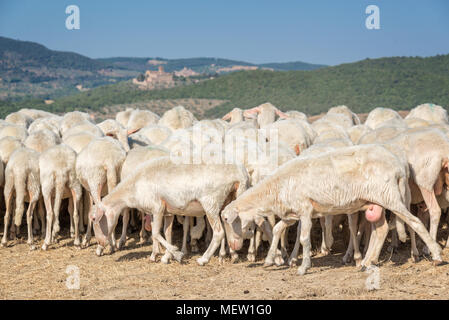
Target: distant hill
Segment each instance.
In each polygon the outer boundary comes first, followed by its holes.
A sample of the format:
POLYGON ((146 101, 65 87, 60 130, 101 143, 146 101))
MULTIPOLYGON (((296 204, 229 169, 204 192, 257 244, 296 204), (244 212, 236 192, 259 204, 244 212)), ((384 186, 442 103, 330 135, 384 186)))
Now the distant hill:
POLYGON ((100 112, 104 107, 155 100, 174 99, 209 99, 220 100, 224 102, 205 111, 204 117, 218 117, 223 115, 234 107, 248 108, 269 101, 283 110, 299 110, 311 115, 319 114, 336 105, 345 104, 358 113, 367 112, 377 107, 388 107, 398 110, 407 110, 421 103, 432 102, 447 108, 449 104, 449 54, 425 58, 417 57, 399 57, 372 59, 309 71, 297 71, 277 72, 262 70, 236 72, 192 85, 163 90, 147 91, 137 90, 130 82, 125 82, 99 87, 89 91, 57 99, 55 103, 47 107, 34 101, 29 101, 1 108, 3 117, 3 110, 14 110, 25 105, 45 108, 58 112, 80 109, 100 112))
POLYGON ((257 64, 241 61, 217 58, 208 58, 204 57, 179 59, 167 59, 155 57, 153 58, 136 58, 119 57, 115 58, 106 58, 96 59, 113 66, 141 72, 145 72, 147 70, 156 70, 159 65, 163 65, 165 72, 171 72, 183 69, 185 67, 199 73, 211 73, 220 72, 220 69, 235 66, 243 66, 263 68, 268 68, 277 71, 306 70, 312 70, 324 67, 326 65, 311 64, 303 62, 271 63, 261 64, 257 64), (161 64, 156 64, 158 60, 161 64))
POLYGON ((0 36, 0 99, 15 98, 22 96, 60 96, 77 92, 76 85, 80 84, 89 88, 113 82, 118 80, 129 79, 138 72, 127 70, 121 70, 111 65, 73 52, 64 52, 51 50, 40 44, 33 42, 16 40, 0 36))

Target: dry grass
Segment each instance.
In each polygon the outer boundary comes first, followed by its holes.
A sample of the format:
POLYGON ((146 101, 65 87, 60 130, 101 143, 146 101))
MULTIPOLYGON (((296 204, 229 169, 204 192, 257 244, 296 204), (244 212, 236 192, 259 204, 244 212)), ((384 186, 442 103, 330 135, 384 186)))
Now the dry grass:
MULTIPOLYGON (((245 252, 240 253, 241 261, 232 265, 229 260, 222 264, 218 263, 218 257, 213 257, 210 263, 203 267, 198 266, 195 261, 199 254, 186 257, 181 264, 176 262, 166 265, 159 263, 151 263, 148 258, 151 252, 151 244, 139 245, 137 232, 132 234, 123 250, 100 257, 95 256, 95 244, 86 249, 77 249, 72 246, 72 240, 67 238, 67 230, 64 228, 63 239, 46 252, 41 250, 31 251, 23 239, 0 250, 0 299, 7 299, 449 299, 449 264, 434 267, 426 258, 417 263, 410 262, 408 258, 410 251, 409 245, 402 245, 398 252, 392 255, 384 250, 381 256, 383 263, 380 268, 381 284, 380 290, 368 291, 365 287, 365 282, 368 276, 367 272, 359 272, 355 266, 342 264, 341 259, 345 250, 345 232, 337 232, 333 251, 331 255, 325 256, 316 253, 312 260, 313 266, 305 276, 296 276, 296 269, 285 266, 265 268, 262 265, 267 249, 266 243, 255 264, 246 261, 245 252), (66 289, 66 268, 70 265, 76 265, 80 271, 81 282, 79 291, 66 289)), ((181 226, 177 225, 174 231, 176 244, 180 246, 182 231, 181 226)), ((319 247, 319 229, 315 229, 313 243, 315 248, 319 247)), ((294 231, 290 231, 289 245, 291 250, 293 244, 294 231)), ((448 234, 446 228, 442 233, 441 244, 448 234)), ((449 261, 449 251, 445 251, 443 256, 445 261, 449 261)))

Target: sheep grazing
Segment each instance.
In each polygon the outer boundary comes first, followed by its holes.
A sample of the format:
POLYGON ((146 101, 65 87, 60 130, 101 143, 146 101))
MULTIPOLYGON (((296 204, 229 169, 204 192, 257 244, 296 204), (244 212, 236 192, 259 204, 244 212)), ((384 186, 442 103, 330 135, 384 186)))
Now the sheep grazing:
MULTIPOLYGON (((15 195, 15 204, 14 225, 17 230, 20 228, 24 211, 24 201, 29 203, 26 215, 28 235, 28 243, 31 249, 36 249, 33 243, 32 222, 34 209, 40 195, 39 164, 39 155, 36 151, 23 147, 12 153, 5 170, 5 180, 4 195, 6 207, 6 211, 4 219, 4 232, 1 245, 6 247, 8 239, 8 227, 12 209, 12 199, 15 195)), ((13 239, 15 235, 11 229, 13 239)))
MULTIPOLYGON (((152 160, 159 157, 164 157, 169 155, 169 150, 161 147, 152 146, 150 147, 139 147, 134 148, 128 153, 124 162, 123 163, 121 173, 120 180, 123 180, 127 177, 131 175, 140 165, 147 161, 152 160)), ((124 245, 126 238, 126 232, 127 222, 129 215, 129 209, 125 209, 126 212, 123 213, 124 220, 123 227, 122 236, 118 244, 117 248, 120 249, 124 245)), ((144 213, 142 213, 142 225, 140 233, 140 241, 141 243, 145 242, 144 236, 145 234, 144 213)))
POLYGON ((158 124, 166 127, 172 130, 183 129, 191 127, 198 121, 193 114, 182 106, 177 106, 165 112, 159 120, 158 124))
POLYGON ((405 119, 416 118, 428 121, 429 123, 438 124, 449 124, 449 120, 448 115, 446 110, 440 106, 431 103, 427 103, 418 106, 412 109, 405 119))
POLYGON ((138 134, 143 137, 147 138, 150 143, 156 145, 161 145, 168 141, 169 138, 172 133, 172 131, 168 128, 164 126, 160 125, 149 125, 139 130, 138 134))
POLYGON ((26 128, 28 128, 33 121, 33 118, 30 117, 22 113, 16 112, 8 115, 5 119, 6 122, 17 125, 22 126, 26 128))
POLYGON ((8 162, 11 155, 15 150, 20 148, 24 146, 22 142, 18 139, 10 136, 0 139, 0 157, 5 167, 8 162))
MULTIPOLYGON (((111 192, 104 198, 98 206, 94 221, 95 235, 98 241, 103 247, 107 245, 122 210, 126 208, 135 208, 144 212, 153 214, 152 230, 153 242, 153 252, 150 259, 154 261, 158 252, 158 245, 159 241, 166 249, 168 254, 173 255, 179 262, 183 254, 160 235, 160 230, 164 216, 168 214, 175 215, 194 216, 205 212, 213 231, 213 238, 207 250, 197 261, 200 266, 208 262, 221 243, 224 238, 224 232, 220 219, 220 212, 223 206, 234 198, 239 196, 248 186, 249 178, 244 167, 235 165, 196 164, 174 164, 166 157, 147 162, 139 167, 133 174, 124 180, 111 192)), ((220 256, 226 254, 220 250, 220 256)))
POLYGON ((54 132, 47 129, 36 131, 32 133, 25 139, 24 144, 26 147, 34 150, 40 153, 44 152, 44 151, 53 146, 60 144, 60 137, 55 134, 54 132))
POLYGON ((387 108, 375 108, 369 113, 367 118, 364 124, 372 129, 376 129, 382 125, 386 122, 390 120, 395 119, 399 121, 403 120, 402 118, 397 111, 387 108))
POLYGON ((300 121, 293 119, 285 119, 287 120, 277 121, 269 125, 267 125, 261 130, 265 135, 266 139, 269 140, 273 131, 277 132, 277 139, 287 145, 293 151, 298 155, 312 144, 312 139, 306 131, 300 121))
POLYGON ((74 150, 67 146, 63 145, 58 145, 50 148, 41 154, 39 158, 40 180, 42 187, 42 193, 47 214, 46 229, 46 235, 42 249, 46 250, 56 237, 60 229, 59 224, 59 212, 62 199, 66 198, 70 198, 69 210, 71 217, 71 235, 74 236, 74 246, 80 246, 79 231, 79 215, 78 210, 81 197, 81 187, 76 175, 75 165, 76 163, 76 154, 74 150))
POLYGON ((60 125, 60 133, 63 137, 65 133, 65 132, 73 127, 78 126, 76 125, 82 124, 86 121, 94 123, 93 122, 93 117, 86 113, 84 112, 74 111, 72 112, 66 113, 61 120, 60 125))
POLYGON ((386 142, 388 145, 392 146, 392 150, 402 150, 406 155, 412 174, 412 181, 419 189, 426 204, 429 209, 430 221, 430 232, 432 239, 436 239, 437 230, 441 214, 441 210, 435 197, 442 193, 443 188, 449 186, 449 174, 448 170, 449 162, 449 140, 439 129, 425 128, 420 130, 413 129, 406 131, 394 138, 386 142))
POLYGON ((46 111, 35 109, 22 108, 17 112, 23 114, 33 119, 34 120, 36 120, 40 118, 52 117, 56 116, 54 114, 46 111))
POLYGON ((270 250, 265 261, 267 265, 273 265, 280 235, 287 226, 293 224, 296 220, 300 220, 301 226, 300 240, 303 247, 303 260, 297 274, 304 274, 311 265, 310 252, 311 247, 310 242, 311 218, 323 215, 344 213, 349 214, 364 210, 368 220, 374 223, 378 237, 372 251, 367 254, 362 262, 362 266, 368 266, 376 262, 388 230, 383 209, 388 209, 412 227, 424 241, 429 248, 435 263, 441 263, 441 248, 431 237, 420 220, 411 214, 408 209, 410 194, 408 183, 407 169, 399 159, 382 146, 371 145, 344 148, 318 156, 294 159, 280 167, 274 174, 240 196, 223 210, 222 215, 229 246, 236 251, 242 247, 242 234, 247 232, 247 221, 253 221, 256 216, 264 217, 275 214, 281 218, 273 230, 273 238, 270 250))
POLYGON ((426 127, 430 125, 430 122, 423 119, 417 118, 413 118, 409 117, 409 118, 406 117, 404 121, 406 121, 405 122, 409 128, 415 128, 426 127))
POLYGON ((371 131, 372 131, 372 129, 365 125, 356 125, 352 127, 348 129, 347 128, 347 133, 351 141, 355 144, 357 144, 357 143, 361 137, 362 136, 371 131))
POLYGON ((98 126, 102 131, 105 136, 110 136, 114 138, 119 141, 122 145, 125 151, 128 152, 130 149, 128 139, 127 129, 121 125, 118 121, 112 119, 108 119, 98 124, 98 126))
POLYGON ((288 116, 273 105, 268 102, 255 107, 244 111, 244 116, 249 118, 253 115, 257 115, 257 123, 260 129, 261 128, 274 122, 277 114, 281 118, 288 118, 288 116))
POLYGON ((97 126, 94 124, 88 121, 84 120, 85 121, 79 122, 73 126, 69 129, 65 130, 62 134, 63 139, 64 138, 80 133, 89 133, 97 137, 103 137, 104 135, 103 131, 97 126))
POLYGON ((285 112, 285 113, 289 119, 293 119, 302 120, 308 122, 308 118, 306 114, 302 112, 294 110, 292 110, 285 112))
POLYGON ((90 133, 79 133, 77 134, 72 135, 63 138, 63 143, 72 148, 78 155, 92 140, 96 140, 94 139, 98 138, 90 133))
MULTIPOLYGON (((78 155, 76 161, 76 174, 83 188, 87 190, 90 194, 91 198, 96 205, 101 201, 101 196, 111 191, 118 183, 120 176, 122 165, 126 157, 126 153, 118 141, 110 137, 93 139, 78 155)), ((88 245, 91 237, 91 221, 89 218, 89 223, 87 231, 82 243, 83 247, 88 245)))
POLYGON ((136 109, 128 108, 124 111, 118 112, 116 115, 116 116, 115 120, 120 123, 123 127, 127 128, 128 122, 131 115, 131 113, 136 109))
POLYGON ((52 131, 55 135, 59 136, 60 135, 59 130, 59 123, 61 119, 62 118, 58 117, 54 116, 54 117, 43 118, 39 118, 33 121, 33 123, 29 126, 28 131, 29 135, 37 131, 44 130, 44 129, 52 131))
POLYGON ((142 128, 148 125, 155 124, 160 120, 159 116, 152 112, 148 110, 142 110, 136 109, 131 112, 127 125, 127 130, 129 135, 138 131, 142 128))
POLYGON ((346 106, 345 105, 341 105, 339 106, 333 107, 328 110, 327 114, 342 114, 346 116, 350 119, 352 120, 352 124, 355 125, 360 125, 361 123, 359 117, 354 113, 346 106))
POLYGON ((0 139, 6 137, 14 137, 18 139, 23 142, 27 137, 28 135, 27 129, 23 126, 13 124, 9 124, 2 127, 0 127, 0 139))

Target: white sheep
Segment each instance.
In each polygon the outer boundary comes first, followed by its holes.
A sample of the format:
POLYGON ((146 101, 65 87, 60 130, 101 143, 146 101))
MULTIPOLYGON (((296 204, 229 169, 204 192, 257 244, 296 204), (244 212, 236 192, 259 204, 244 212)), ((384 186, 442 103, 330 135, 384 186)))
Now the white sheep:
POLYGON ((422 104, 412 109, 409 113, 405 118, 406 119, 413 118, 417 118, 425 120, 430 123, 441 124, 449 124, 449 120, 447 112, 444 108, 438 105, 431 103, 425 103, 427 104, 422 104))
POLYGON ((311 265, 310 254, 311 247, 310 240, 311 219, 319 213, 323 215, 344 213, 351 214, 365 209, 367 219, 375 223, 379 236, 374 249, 362 260, 362 266, 368 266, 377 260, 381 249, 378 245, 386 236, 388 229, 383 213, 383 208, 391 211, 412 227, 428 245, 435 263, 441 263, 441 248, 431 237, 421 222, 408 211, 410 192, 408 185, 407 168, 389 151, 379 145, 369 145, 344 148, 318 156, 300 158, 289 161, 278 169, 274 174, 240 196, 223 210, 222 214, 229 245, 234 250, 240 249, 242 244, 242 234, 246 232, 246 221, 258 216, 263 217, 275 214, 282 219, 273 230, 273 240, 266 260, 266 265, 273 265, 280 235, 285 228, 297 220, 301 221, 301 233, 300 238, 303 249, 303 261, 298 270, 298 274, 304 274, 311 265))

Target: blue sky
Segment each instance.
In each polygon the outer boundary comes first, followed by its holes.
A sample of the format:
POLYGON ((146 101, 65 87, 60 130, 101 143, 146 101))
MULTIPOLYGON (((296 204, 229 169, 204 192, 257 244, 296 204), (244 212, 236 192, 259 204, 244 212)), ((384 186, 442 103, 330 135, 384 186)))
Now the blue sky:
POLYGON ((119 56, 180 58, 193 57, 219 57, 259 63, 270 62, 302 61, 335 65, 341 63, 386 56, 427 56, 449 53, 449 1, 445 0, 346 0, 342 1, 328 0, 301 1, 227 0, 170 0, 96 1, 74 0, 0 0, 0 35, 17 39, 33 41, 43 44, 51 49, 77 52, 93 58, 119 56), (68 31, 65 27, 66 14, 65 7, 72 4, 80 7, 81 29, 68 31), (380 30, 369 30, 365 28, 365 8, 372 3, 380 8, 380 30))

